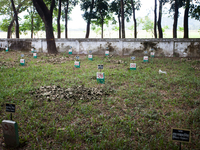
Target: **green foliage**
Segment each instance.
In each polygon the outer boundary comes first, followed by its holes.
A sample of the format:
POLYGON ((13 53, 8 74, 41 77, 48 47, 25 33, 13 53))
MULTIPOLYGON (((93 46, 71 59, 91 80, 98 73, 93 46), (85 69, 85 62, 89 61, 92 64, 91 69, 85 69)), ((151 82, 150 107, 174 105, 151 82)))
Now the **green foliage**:
POLYGON ((119 27, 117 26, 113 26, 112 29, 114 31, 119 31, 119 27))
POLYGON ((169 30, 169 26, 165 25, 167 26, 165 26, 162 28, 162 32, 165 32, 168 28, 169 30))
POLYGON ((189 12, 192 18, 193 18, 200 21, 200 2, 198 1, 196 1, 190 5, 190 12, 189 12))
POLYGON ((142 20, 140 21, 143 25, 142 30, 146 30, 146 32, 148 32, 152 34, 152 38, 154 34, 154 22, 147 16, 146 15, 144 19, 140 19, 142 20))
POLYGON ((184 31, 184 27, 182 27, 178 26, 178 31, 183 32, 184 31))
POLYGON ((97 26, 93 25, 92 25, 91 29, 94 31, 96 35, 101 35, 101 28, 97 26))
MULTIPOLYGON (((5 32, 9 31, 8 30, 8 27, 11 21, 11 18, 7 19, 3 19, 1 23, 0 24, 0 30, 4 31, 5 32)), ((12 33, 14 30, 14 26, 12 29, 12 33)))

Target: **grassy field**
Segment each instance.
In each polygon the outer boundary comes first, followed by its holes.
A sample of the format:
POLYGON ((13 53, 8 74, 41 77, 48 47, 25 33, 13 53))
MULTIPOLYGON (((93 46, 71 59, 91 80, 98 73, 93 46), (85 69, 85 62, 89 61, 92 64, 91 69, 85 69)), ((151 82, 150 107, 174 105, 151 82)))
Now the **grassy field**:
MULTIPOLYGON (((85 38, 85 31, 69 31, 68 34, 68 38, 85 38)), ((104 38, 119 38, 118 31, 109 30, 111 31, 106 30, 105 32, 104 30, 104 38)), ((147 32, 143 30, 138 30, 138 38, 152 38, 154 37, 152 33, 147 32)), ((190 30, 189 33, 189 38, 200 38, 200 32, 197 31, 199 30, 190 30)), ((163 37, 166 38, 171 38, 173 37, 172 32, 172 30, 165 30, 167 31, 163 33, 163 37)), ((96 34, 92 29, 90 32, 90 38, 101 38, 101 36, 100 34, 96 34)), ((126 38, 133 38, 134 36, 134 32, 129 30, 126 30, 126 38)), ((34 38, 45 38, 45 32, 38 32, 35 36, 34 34, 34 38)), ((30 32, 27 32, 27 34, 22 34, 21 33, 20 38, 30 38, 31 36, 30 32)), ((0 32, 0 37, 3 38, 7 38, 7 33, 5 32, 0 32)), ((183 32, 178 31, 177 34, 177 38, 183 38, 183 32)), ((64 38, 65 36, 65 32, 61 33, 61 38, 64 38)), ((57 33, 54 33, 54 36, 57 37, 57 33)), ((13 34, 13 38, 15 37, 13 34)))
MULTIPOLYGON (((143 63, 142 57, 136 57, 137 70, 129 70, 130 57, 124 57, 116 56, 111 58, 107 58, 103 56, 95 56, 93 61, 88 60, 87 56, 83 55, 80 56, 81 68, 74 68, 74 57, 63 53, 56 56, 39 53, 37 59, 33 58, 32 53, 24 53, 26 66, 20 66, 19 63, 21 52, 0 52, 0 122, 10 119, 10 114, 5 112, 5 103, 16 103, 16 111, 13 115, 13 120, 17 122, 19 127, 20 149, 114 149, 112 150, 121 149, 152 150, 159 149, 175 150, 179 149, 179 143, 171 140, 171 129, 176 128, 191 129, 191 143, 182 143, 182 150, 196 150, 200 149, 200 72, 200 61, 175 58, 151 58, 149 63, 143 63), (96 79, 97 65, 104 64, 105 84, 98 84, 96 79), (168 74, 158 74, 159 69, 166 71, 168 74), (48 89, 53 89, 54 94, 48 94, 48 89)), ((8 149, 4 144, 2 126, 0 126, 0 149, 8 149)))

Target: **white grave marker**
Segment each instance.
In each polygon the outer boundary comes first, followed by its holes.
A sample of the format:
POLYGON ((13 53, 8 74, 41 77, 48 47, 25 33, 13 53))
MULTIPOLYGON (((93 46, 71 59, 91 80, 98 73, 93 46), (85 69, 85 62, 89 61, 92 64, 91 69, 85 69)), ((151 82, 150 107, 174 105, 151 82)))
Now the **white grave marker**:
POLYGON ((17 147, 19 145, 19 141, 18 128, 17 123, 14 121, 7 120, 3 120, 2 123, 3 134, 5 143, 8 146, 17 147))

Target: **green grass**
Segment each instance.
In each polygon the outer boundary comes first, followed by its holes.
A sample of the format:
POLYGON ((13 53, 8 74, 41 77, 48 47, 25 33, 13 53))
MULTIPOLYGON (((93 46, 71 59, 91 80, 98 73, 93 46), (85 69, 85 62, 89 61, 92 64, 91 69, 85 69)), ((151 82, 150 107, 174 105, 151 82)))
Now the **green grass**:
MULTIPOLYGON (((27 66, 19 66, 19 63, 13 68, 7 68, 4 66, 0 66, 0 121, 9 119, 9 114, 5 112, 5 103, 15 103, 17 108, 16 112, 13 116, 13 120, 17 122, 19 127, 20 145, 20 149, 139 149, 179 149, 179 143, 171 141, 171 128, 179 128, 190 129, 192 134, 192 142, 188 143, 182 144, 182 149, 200 149, 199 137, 200 133, 200 84, 199 79, 200 71, 192 69, 191 65, 198 64, 198 61, 182 62, 176 58, 155 58, 148 63, 143 63, 142 57, 136 59, 137 67, 137 71, 131 71, 127 69, 129 67, 130 57, 123 57, 117 56, 111 59, 127 61, 127 64, 118 64, 108 63, 104 57, 100 56, 94 56, 94 61, 89 61, 86 56, 80 56, 81 60, 81 69, 74 68, 74 61, 67 61, 63 64, 43 63, 35 63, 41 59, 46 60, 49 58, 42 54, 38 54, 38 58, 26 57, 27 66), (107 96, 102 96, 101 99, 93 100, 79 100, 73 106, 70 101, 66 101, 61 99, 57 101, 39 100, 28 92, 33 91, 41 86, 47 86, 49 85, 59 85, 64 88, 72 87, 76 85, 83 85, 86 87, 98 87, 104 89, 114 89, 114 92, 110 92, 107 96), (97 64, 104 64, 103 72, 105 73, 105 84, 97 84, 96 78, 97 64), (159 69, 166 71, 167 75, 158 73, 159 69)), ((2 52, 1 60, 8 62, 17 61, 21 53, 11 54, 2 52)), ((1 141, 4 133, 0 132, 1 141)), ((58 58, 64 55, 59 54, 58 58)))

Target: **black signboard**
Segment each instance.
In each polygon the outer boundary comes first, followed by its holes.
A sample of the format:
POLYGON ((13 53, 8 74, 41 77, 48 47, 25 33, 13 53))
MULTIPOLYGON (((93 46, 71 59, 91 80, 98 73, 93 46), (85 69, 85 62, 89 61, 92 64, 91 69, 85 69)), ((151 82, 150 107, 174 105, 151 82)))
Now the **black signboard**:
POLYGON ((103 65, 98 65, 98 69, 103 69, 103 65))
POLYGON ((15 104, 6 104, 6 112, 15 112, 15 104))
POLYGON ((172 139, 173 141, 184 142, 188 143, 191 142, 191 131, 186 129, 182 129, 174 128, 172 130, 172 139))

